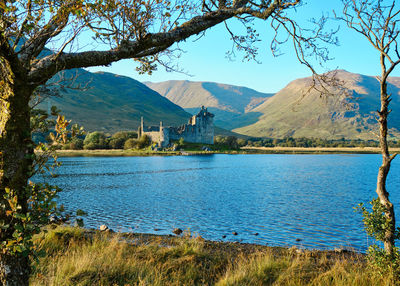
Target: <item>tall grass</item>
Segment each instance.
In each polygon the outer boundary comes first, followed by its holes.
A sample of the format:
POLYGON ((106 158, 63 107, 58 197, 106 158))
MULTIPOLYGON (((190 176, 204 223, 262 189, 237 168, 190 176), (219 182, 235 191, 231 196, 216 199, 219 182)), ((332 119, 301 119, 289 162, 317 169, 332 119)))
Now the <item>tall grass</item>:
POLYGON ((278 250, 270 248, 250 249, 237 244, 210 243, 198 238, 176 238, 154 237, 150 239, 143 239, 139 237, 127 238, 118 235, 91 233, 78 228, 60 227, 37 236, 35 242, 38 248, 46 254, 33 263, 34 271, 31 277, 30 285, 220 285, 361 285, 395 285, 396 281, 391 277, 383 277, 369 269, 365 261, 354 258, 330 257, 309 252, 302 254, 296 254, 288 250, 278 250))

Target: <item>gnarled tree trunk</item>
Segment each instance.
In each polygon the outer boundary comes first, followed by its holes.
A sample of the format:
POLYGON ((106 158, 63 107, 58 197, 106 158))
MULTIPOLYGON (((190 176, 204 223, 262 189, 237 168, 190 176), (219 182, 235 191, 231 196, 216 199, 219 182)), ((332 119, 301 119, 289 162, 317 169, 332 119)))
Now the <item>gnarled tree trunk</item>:
POLYGON ((379 112, 379 122, 380 132, 379 137, 380 141, 380 145, 382 156, 382 164, 379 169, 377 179, 377 186, 376 191, 378 195, 380 202, 385 208, 385 215, 386 219, 390 222, 390 227, 385 230, 384 244, 385 252, 389 255, 393 255, 395 243, 395 221, 394 208, 392 204, 389 199, 389 194, 386 189, 386 182, 387 176, 390 170, 391 161, 395 157, 391 157, 389 153, 387 138, 388 129, 387 122, 387 118, 389 113, 388 108, 390 101, 390 95, 387 94, 387 87, 386 78, 384 75, 380 83, 381 87, 381 108, 379 112))
POLYGON ((0 254, 0 285, 28 285, 30 270, 29 259, 11 247, 7 247, 7 242, 15 239, 13 235, 16 225, 22 225, 21 221, 12 215, 13 209, 9 201, 9 198, 5 198, 6 190, 12 190, 19 209, 19 213, 26 214, 28 209, 27 200, 28 196, 27 183, 32 170, 32 164, 34 155, 30 129, 30 113, 29 100, 33 90, 27 83, 23 69, 18 69, 12 63, 0 55, 0 102, 1 106, 0 113, 0 221, 1 226, 0 230, 0 243, 2 243, 0 254))

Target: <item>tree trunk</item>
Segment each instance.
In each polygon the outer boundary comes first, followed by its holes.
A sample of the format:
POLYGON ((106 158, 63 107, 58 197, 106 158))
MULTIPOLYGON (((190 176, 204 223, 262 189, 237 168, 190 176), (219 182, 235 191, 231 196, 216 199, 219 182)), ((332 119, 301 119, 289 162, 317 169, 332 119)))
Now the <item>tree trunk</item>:
POLYGON ((33 90, 29 86, 23 71, 14 66, 4 57, 0 55, 0 160, 0 227, 0 243, 2 243, 0 250, 0 285, 28 285, 28 281, 30 272, 30 266, 29 259, 14 249, 10 251, 9 247, 5 246, 7 242, 15 240, 13 234, 16 230, 15 225, 23 225, 21 219, 12 216, 12 212, 13 208, 10 202, 5 198, 6 190, 13 190, 13 196, 16 200, 19 207, 18 213, 26 214, 28 210, 28 205, 27 201, 29 194, 27 187, 28 180, 32 172, 32 164, 34 155, 30 129, 30 113, 29 100, 33 90))
POLYGON ((379 112, 380 140, 380 144, 382 156, 382 164, 379 169, 377 180, 377 186, 376 191, 378 195, 380 202, 385 208, 385 216, 390 223, 390 227, 385 230, 384 245, 385 252, 389 255, 393 255, 394 248, 395 244, 395 217, 393 204, 389 201, 389 194, 386 189, 386 182, 387 176, 389 172, 392 159, 389 153, 387 138, 388 129, 387 122, 387 118, 389 113, 388 106, 390 101, 390 97, 387 93, 387 85, 386 80, 382 80, 381 85, 381 108, 379 112))

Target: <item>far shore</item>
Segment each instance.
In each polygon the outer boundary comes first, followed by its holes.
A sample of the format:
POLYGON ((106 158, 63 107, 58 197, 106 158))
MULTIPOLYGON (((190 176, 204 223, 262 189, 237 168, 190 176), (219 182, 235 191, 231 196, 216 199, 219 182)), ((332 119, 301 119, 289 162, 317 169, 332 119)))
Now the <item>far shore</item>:
MULTIPOLYGON (((280 154, 293 153, 297 154, 306 153, 336 153, 338 154, 342 153, 347 154, 345 153, 364 154, 377 154, 381 153, 381 149, 378 147, 249 147, 245 146, 247 147, 242 147, 242 150, 251 151, 255 151, 269 153, 275 153, 280 154)), ((400 153, 400 148, 389 148, 391 153, 400 153)))
MULTIPOLYGON (((189 150, 175 151, 160 151, 138 150, 107 149, 95 150, 58 150, 57 155, 61 157, 93 157, 108 156, 112 157, 129 156, 170 156, 193 155, 231 154, 380 154, 380 147, 312 147, 308 148, 302 147, 249 147, 245 146, 238 150, 214 151, 193 151, 189 150)), ((400 153, 400 148, 390 148, 390 153, 400 153)))

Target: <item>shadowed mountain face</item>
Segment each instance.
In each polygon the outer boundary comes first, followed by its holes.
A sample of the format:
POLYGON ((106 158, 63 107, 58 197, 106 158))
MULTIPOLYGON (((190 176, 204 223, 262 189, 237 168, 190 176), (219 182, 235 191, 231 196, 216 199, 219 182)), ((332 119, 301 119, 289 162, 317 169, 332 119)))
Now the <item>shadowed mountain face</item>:
MULTIPOLYGON (((257 122, 233 131, 252 136, 258 136, 280 138, 287 136, 298 137, 310 137, 332 139, 346 138, 351 139, 377 139, 378 129, 376 118, 376 110, 380 108, 380 90, 378 80, 374 77, 361 75, 339 70, 337 77, 345 82, 345 86, 350 96, 341 95, 331 96, 325 96, 314 90, 306 94, 311 82, 311 78, 304 78, 293 81, 267 101, 257 107, 252 111, 262 113, 257 122)), ((390 136, 399 138, 400 120, 400 78, 389 78, 389 91, 393 97, 391 104, 393 111, 390 115, 389 120, 390 136)), ((331 88, 332 92, 338 94, 338 90, 331 88)))
MULTIPOLYGON (((158 126, 162 120, 165 126, 178 126, 187 122, 192 115, 145 85, 131 78, 110 73, 98 72, 100 73, 91 73, 79 68, 79 70, 67 71, 65 75, 67 79, 75 77, 74 83, 69 83, 74 87, 80 86, 86 88, 76 89, 68 89, 61 91, 61 97, 52 97, 41 103, 38 107, 46 110, 52 105, 57 106, 68 119, 85 127, 85 131, 103 131, 113 133, 123 130, 137 130, 142 115, 147 126, 154 125, 158 126)), ((240 136, 240 135, 224 129, 216 127, 215 132, 216 135, 231 135, 240 136)), ((194 110, 193 114, 197 114, 199 110, 198 108, 194 110)))
MULTIPOLYGON (((73 123, 77 123, 84 126, 86 130, 90 131, 97 130, 107 131, 112 133, 121 130, 136 130, 140 123, 141 116, 143 116, 146 124, 151 125, 159 125, 160 121, 163 121, 164 125, 179 125, 187 122, 191 115, 178 106, 171 102, 143 84, 131 78, 108 73, 91 73, 81 69, 77 71, 77 76, 75 85, 87 86, 87 89, 83 90, 68 89, 61 92, 61 97, 51 97, 50 102, 51 105, 56 105, 68 119, 72 119, 73 123)), ((38 107, 44 109, 48 109, 48 103, 46 100, 38 107)), ((75 74, 75 72, 69 71, 66 76, 67 77, 75 74)))
POLYGON ((239 128, 256 122, 261 113, 250 112, 255 108, 267 100, 272 94, 261 93, 249 88, 209 82, 173 81, 167 81, 158 83, 144 82, 147 86, 158 92, 176 104, 182 107, 187 111, 191 113, 202 106, 208 107, 210 111, 215 114, 215 125, 228 129, 239 128))

